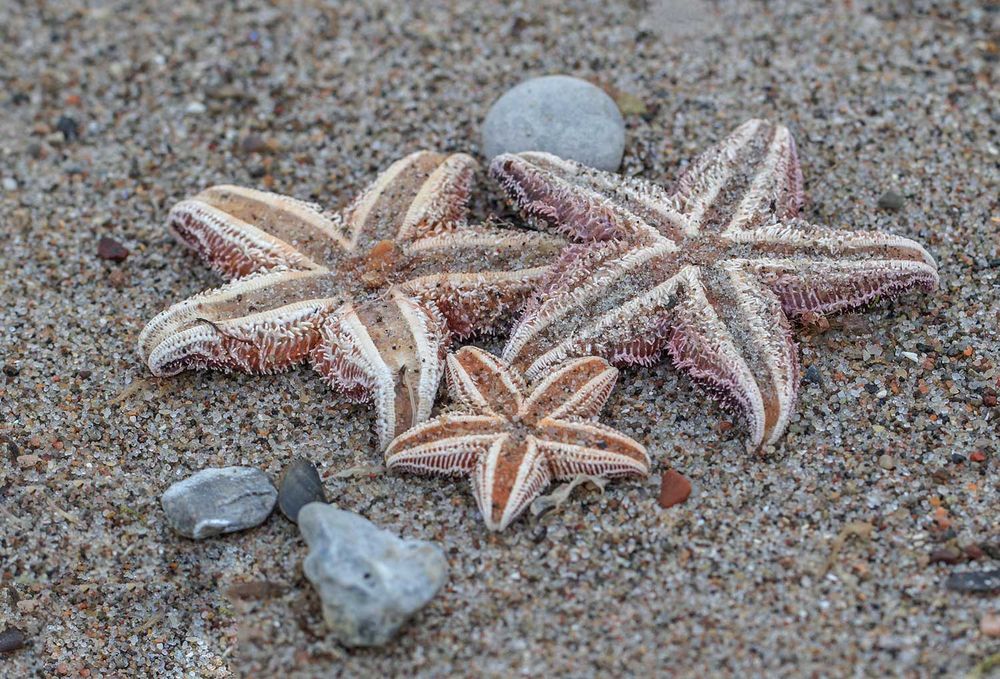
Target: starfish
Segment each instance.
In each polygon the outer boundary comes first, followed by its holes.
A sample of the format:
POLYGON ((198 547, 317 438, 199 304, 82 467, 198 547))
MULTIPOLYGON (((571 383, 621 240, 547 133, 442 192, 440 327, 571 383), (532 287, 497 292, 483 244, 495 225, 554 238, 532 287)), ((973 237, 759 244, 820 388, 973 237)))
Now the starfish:
POLYGON ((786 126, 752 119, 692 162, 672 193, 644 180, 597 171, 544 153, 506 154, 493 159, 491 172, 521 211, 539 225, 580 241, 566 249, 529 302, 502 355, 529 379, 545 374, 566 358, 592 354, 608 358, 614 364, 652 365, 665 350, 677 366, 708 387, 727 407, 743 415, 750 427, 749 449, 776 442, 783 432, 794 405, 798 383, 798 361, 789 321, 849 310, 912 288, 933 289, 939 280, 934 259, 915 241, 883 233, 837 230, 809 224, 797 217, 804 201, 801 172, 794 142, 786 126))
POLYGON ((563 480, 585 475, 607 478, 647 476, 650 461, 642 444, 595 420, 614 387, 618 371, 601 358, 587 357, 573 360, 548 373, 525 398, 526 386, 521 376, 491 354, 469 345, 447 357, 447 381, 451 397, 459 404, 454 411, 424 422, 396 438, 386 451, 386 468, 425 474, 471 475, 474 497, 489 529, 499 531, 510 525, 553 480, 563 480))
POLYGON ((151 320, 139 337, 139 350, 155 376, 173 375, 187 369, 213 368, 258 374, 279 372, 308 360, 327 382, 355 400, 373 399, 377 409, 376 429, 382 449, 395 433, 429 417, 449 340, 491 329, 522 304, 565 242, 548 234, 466 223, 467 203, 476 162, 468 155, 416 152, 394 163, 342 212, 330 214, 318 206, 281 195, 233 186, 215 186, 173 207, 168 218, 171 231, 231 282, 172 306, 151 320))

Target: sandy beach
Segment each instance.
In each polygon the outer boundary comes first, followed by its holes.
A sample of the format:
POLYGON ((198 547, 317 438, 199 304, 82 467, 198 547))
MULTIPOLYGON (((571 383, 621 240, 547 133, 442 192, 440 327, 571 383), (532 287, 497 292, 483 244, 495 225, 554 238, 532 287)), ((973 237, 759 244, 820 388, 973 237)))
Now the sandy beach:
MULTIPOLYGON (((0 454, 0 627, 23 630, 28 645, 0 657, 0 675, 13 677, 322 676, 961 676, 1000 667, 1000 637, 987 635, 984 620, 1000 614, 997 596, 946 589, 951 573, 1000 569, 1000 409, 1000 169, 997 5, 973 2, 544 2, 534 3, 418 2, 24 2, 0 0, 0 454), (166 232, 165 215, 174 203, 216 183, 244 184, 340 208, 392 161, 419 149, 480 154, 480 125, 494 99, 526 78, 555 73, 579 76, 602 86, 622 108, 627 128, 623 172, 670 186, 691 158, 751 116, 780 120, 795 135, 809 199, 802 217, 831 227, 888 231, 922 242, 937 260, 942 284, 933 294, 911 294, 796 331, 802 375, 796 414, 780 444, 755 455, 745 451, 742 425, 667 363, 623 370, 602 419, 645 445, 654 461, 650 478, 577 489, 561 508, 491 534, 478 513, 467 481, 372 473, 336 478, 341 469, 382 463, 372 431, 372 410, 333 393, 308 366, 266 378, 206 371, 154 379, 134 349, 143 324, 167 306, 222 281, 166 232), (208 466, 250 465, 276 476, 298 454, 319 466, 329 500, 403 536, 436 541, 447 555, 451 578, 437 596, 384 648, 347 650, 325 633, 318 597, 301 570, 306 548, 296 526, 276 513, 259 528, 198 542, 176 536, 165 522, 159 498, 168 485, 208 466), (661 474, 673 467, 693 482, 691 499, 667 510, 657 504, 661 474), (130 250, 120 263, 97 256, 102 236, 130 250), (903 204, 885 207, 889 191, 903 204)), ((518 222, 483 172, 473 210, 518 222)), ((503 346, 501 335, 478 342, 493 351, 503 346)))

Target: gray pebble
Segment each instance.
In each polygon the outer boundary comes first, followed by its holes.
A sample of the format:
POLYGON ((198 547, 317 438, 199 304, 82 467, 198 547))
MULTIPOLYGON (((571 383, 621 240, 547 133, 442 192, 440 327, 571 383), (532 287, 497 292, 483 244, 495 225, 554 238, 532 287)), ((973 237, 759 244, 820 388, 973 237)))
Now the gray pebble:
POLYGON ((299 514, 299 527, 311 550, 303 563, 304 573, 316 588, 323 602, 324 619, 334 636, 346 646, 371 646, 385 644, 410 616, 429 602, 446 581, 448 565, 442 549, 431 543, 413 539, 403 539, 379 528, 359 515, 316 502, 305 506, 299 514))
POLYGON ((544 151, 566 159, 571 159, 602 170, 616 171, 621 163, 625 140, 624 122, 615 101, 594 84, 568 76, 556 75, 532 79, 518 85, 501 96, 492 106, 483 125, 483 150, 489 160, 502 153, 528 151, 544 151))
POLYGON ((322 481, 316 468, 309 460, 300 457, 295 459, 285 468, 279 481, 278 500, 279 509, 288 519, 295 522, 302 507, 311 502, 326 502, 322 481))
POLYGON ((811 365, 805 370, 804 376, 805 380, 818 385, 822 385, 823 380, 821 374, 815 366, 811 365))
POLYGON ((267 518, 273 509, 277 498, 277 492, 266 475, 260 469, 245 467, 207 468, 181 481, 172 484, 164 493, 161 500, 168 522, 177 533, 196 540, 220 534, 234 532, 259 525, 267 518))
POLYGON ((894 211, 901 209, 904 204, 904 197, 895 191, 887 191, 879 198, 877 204, 880 209, 894 211))
POLYGON ((1000 590, 1000 569, 991 571, 952 573, 944 583, 946 588, 954 591, 974 593, 986 593, 1000 590))
POLYGON ((0 654, 10 653, 24 647, 27 643, 27 639, 24 633, 19 628, 9 627, 0 633, 0 654))

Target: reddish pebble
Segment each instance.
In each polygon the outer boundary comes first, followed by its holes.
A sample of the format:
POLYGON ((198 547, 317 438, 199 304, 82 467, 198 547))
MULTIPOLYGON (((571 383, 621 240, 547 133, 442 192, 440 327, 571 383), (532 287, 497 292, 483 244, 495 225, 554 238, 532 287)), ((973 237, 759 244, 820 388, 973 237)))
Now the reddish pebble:
POLYGON ((692 488, 690 481, 678 472, 674 470, 669 470, 662 476, 660 491, 658 501, 661 507, 666 508, 685 502, 690 495, 692 488))
POLYGON ((113 239, 106 237, 102 237, 98 243, 98 256, 102 259, 118 262, 124 261, 129 256, 129 250, 113 239))
POLYGON ((984 615, 980 622, 980 630, 983 635, 990 637, 1000 637, 1000 613, 989 613, 984 615))
POLYGON ((934 550, 929 556, 929 560, 930 564, 937 563, 956 564, 960 563, 964 560, 961 552, 953 548, 941 548, 943 549, 934 550))
POLYGON ((974 462, 980 463, 986 461, 986 455, 981 451, 974 451, 970 456, 970 460, 974 462))
POLYGON ((986 558, 986 554, 978 545, 972 544, 964 547, 963 550, 967 556, 971 559, 976 560, 986 558))

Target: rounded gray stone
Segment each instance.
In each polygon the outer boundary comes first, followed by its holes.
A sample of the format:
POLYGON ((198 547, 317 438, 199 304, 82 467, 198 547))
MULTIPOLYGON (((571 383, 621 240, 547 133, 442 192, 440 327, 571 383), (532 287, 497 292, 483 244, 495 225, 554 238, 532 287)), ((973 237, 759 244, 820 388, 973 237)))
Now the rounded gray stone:
POLYGON ((161 501, 168 523, 178 533, 189 538, 200 539, 220 534, 234 532, 259 525, 269 516, 277 501, 277 491, 263 472, 257 468, 235 467, 208 468, 172 485, 164 492, 161 501))
POLYGON ((624 152, 625 130, 623 118, 613 99, 595 85, 571 76, 556 75, 537 78, 521 83, 504 94, 491 107, 483 124, 482 141, 484 153, 489 160, 500 154, 527 151, 542 151, 567 159, 571 159, 601 170, 614 171, 618 169, 624 152))
POLYGON ((359 515, 315 501, 302 508, 298 516, 299 528, 310 549, 303 565, 303 571, 319 593, 327 626, 335 637, 345 646, 374 646, 386 643, 407 619, 431 600, 447 579, 447 560, 441 548, 432 543, 414 539, 404 539, 378 527, 359 515))

